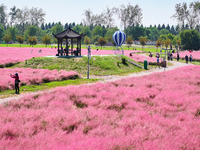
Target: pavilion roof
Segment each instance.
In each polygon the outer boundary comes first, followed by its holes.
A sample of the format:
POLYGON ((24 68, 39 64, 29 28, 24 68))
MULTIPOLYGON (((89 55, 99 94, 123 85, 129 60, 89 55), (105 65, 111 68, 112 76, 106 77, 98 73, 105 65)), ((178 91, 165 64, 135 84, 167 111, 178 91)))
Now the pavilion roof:
POLYGON ((71 27, 68 27, 68 28, 60 33, 54 35, 53 33, 54 37, 57 38, 61 39, 66 38, 78 38, 84 36, 83 34, 79 34, 79 33, 71 29, 71 27))

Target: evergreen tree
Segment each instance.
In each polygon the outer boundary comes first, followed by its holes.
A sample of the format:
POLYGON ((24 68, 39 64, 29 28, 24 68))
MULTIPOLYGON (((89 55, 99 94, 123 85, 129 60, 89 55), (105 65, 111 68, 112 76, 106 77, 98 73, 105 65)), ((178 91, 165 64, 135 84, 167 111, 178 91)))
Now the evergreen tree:
POLYGON ((64 28, 67 29, 69 27, 68 23, 66 23, 64 28))
POLYGON ((54 21, 52 24, 52 27, 56 26, 55 25, 54 21))
POLYGON ((50 22, 48 25, 48 29, 51 29, 52 27, 50 22))
POLYGON ((170 32, 174 35, 176 35, 176 32, 173 25, 172 24, 170 32))
POLYGON ((158 30, 161 30, 162 29, 160 23, 158 26, 158 30))
POLYGON ((45 26, 45 30, 48 30, 48 26, 46 22, 45 26))
POLYGON ((161 28, 162 29, 166 29, 165 24, 163 24, 161 28))
POLYGON ((167 23, 166 30, 170 31, 170 28, 169 23, 168 25, 167 23))
POLYGON ((45 27, 43 22, 41 25, 41 29, 44 30, 45 30, 45 27))

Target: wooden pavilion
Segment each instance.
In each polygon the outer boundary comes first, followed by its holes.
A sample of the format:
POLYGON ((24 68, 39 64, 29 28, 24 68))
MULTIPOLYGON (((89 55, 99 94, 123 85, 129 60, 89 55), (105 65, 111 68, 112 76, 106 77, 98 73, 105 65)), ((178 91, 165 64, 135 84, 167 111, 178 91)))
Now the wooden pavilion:
POLYGON ((62 56, 66 54, 67 57, 70 53, 72 57, 73 56, 81 56, 81 40, 84 35, 82 34, 80 34, 75 31, 70 28, 72 27, 68 27, 68 28, 60 33, 59 33, 55 35, 53 34, 56 39, 57 39, 58 43, 58 52, 57 56, 61 55, 62 56), (74 42, 76 42, 77 46, 77 47, 74 51, 73 47, 74 49, 74 42), (63 48, 63 42, 65 42, 66 46, 67 47, 63 48), (71 44, 71 49, 69 49, 70 45, 69 44, 69 40, 71 44))

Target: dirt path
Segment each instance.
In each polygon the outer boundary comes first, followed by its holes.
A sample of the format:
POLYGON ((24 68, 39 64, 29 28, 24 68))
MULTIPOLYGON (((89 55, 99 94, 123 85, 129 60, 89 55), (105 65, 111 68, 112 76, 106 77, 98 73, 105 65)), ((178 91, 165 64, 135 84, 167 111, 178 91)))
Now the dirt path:
MULTIPOLYGON (((111 82, 116 80, 125 78, 130 77, 137 77, 147 75, 154 73, 160 72, 167 71, 182 67, 190 65, 193 65, 191 64, 187 64, 174 61, 170 62, 173 63, 173 66, 168 66, 168 67, 164 69, 165 68, 158 69, 160 68, 156 68, 149 70, 147 70, 142 72, 129 74, 130 75, 124 76, 111 75, 109 76, 90 76, 91 80, 92 78, 99 79, 100 79, 100 82, 111 82)), ((24 96, 32 94, 36 94, 44 92, 45 91, 38 91, 38 92, 22 93, 24 94, 17 95, 13 95, 13 97, 4 98, 0 98, 0 104, 3 103, 7 102, 11 100, 17 100, 24 96)))
POLYGON ((189 64, 173 61, 170 62, 173 63, 173 66, 169 66, 166 68, 161 68, 159 69, 158 67, 150 70, 142 71, 144 72, 134 73, 130 74, 126 76, 119 76, 115 75, 105 76, 90 76, 90 78, 94 78, 99 79, 103 82, 109 82, 124 78, 131 77, 137 77, 147 75, 154 73, 166 71, 168 71, 178 68, 190 65, 191 65, 193 64, 189 64))

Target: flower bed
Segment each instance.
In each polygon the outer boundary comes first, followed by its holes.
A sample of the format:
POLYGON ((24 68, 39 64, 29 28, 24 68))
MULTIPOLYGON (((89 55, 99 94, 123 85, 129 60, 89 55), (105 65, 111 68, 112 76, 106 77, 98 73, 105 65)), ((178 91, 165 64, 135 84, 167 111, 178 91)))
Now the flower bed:
POLYGON ((124 79, 109 83, 100 83, 88 85, 60 87, 52 91, 41 94, 27 96, 17 101, 13 101, 0 106, 0 143, 2 149, 13 149, 17 150, 34 149, 94 149, 99 150, 106 149, 199 149, 200 145, 200 76, 200 66, 188 66, 167 72, 157 73, 147 76, 124 79))
POLYGON ((26 59, 30 59, 34 57, 39 57, 52 55, 55 56, 57 52, 57 49, 43 48, 29 48, 7 47, 0 47, 0 58, 1 62, 0 63, 0 67, 9 66, 16 63, 25 61, 26 59))
POLYGON ((1 76, 0 85, 0 90, 13 89, 14 89, 14 79, 10 77, 10 73, 15 75, 16 71, 19 75, 20 81, 21 81, 20 84, 21 85, 40 84, 49 82, 54 81, 60 81, 70 79, 75 79, 79 77, 79 76, 76 72, 70 71, 71 72, 52 70, 54 71, 52 71, 45 69, 35 69, 25 68, 9 69, 1 68, 0 71, 1 76))

